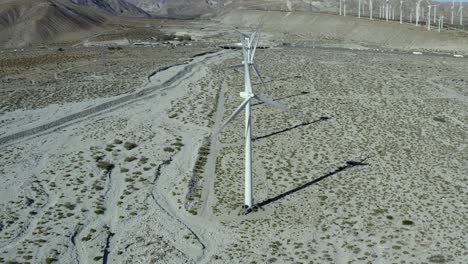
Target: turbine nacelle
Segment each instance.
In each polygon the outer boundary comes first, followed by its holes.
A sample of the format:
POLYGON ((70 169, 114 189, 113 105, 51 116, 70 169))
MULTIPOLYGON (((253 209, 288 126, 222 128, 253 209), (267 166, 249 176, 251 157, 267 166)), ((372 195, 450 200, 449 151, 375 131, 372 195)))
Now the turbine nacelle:
POLYGON ((255 97, 253 93, 240 92, 240 97, 245 99, 249 99, 255 97))

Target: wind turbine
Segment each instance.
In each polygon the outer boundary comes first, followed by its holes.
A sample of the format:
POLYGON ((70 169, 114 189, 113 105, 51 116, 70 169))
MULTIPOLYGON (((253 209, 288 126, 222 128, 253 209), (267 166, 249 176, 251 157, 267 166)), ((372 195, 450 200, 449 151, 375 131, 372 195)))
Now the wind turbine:
POLYGON ((240 93, 240 97, 244 99, 237 109, 232 113, 222 126, 220 130, 222 130, 245 109, 245 198, 244 205, 245 213, 250 212, 253 208, 253 195, 252 172, 252 147, 251 143, 252 139, 252 129, 251 106, 251 100, 255 99, 269 105, 283 110, 287 109, 271 99, 253 93, 251 80, 250 77, 250 72, 252 68, 263 83, 263 79, 254 61, 255 52, 260 38, 260 27, 258 27, 256 31, 249 36, 248 34, 241 33, 241 39, 243 55, 243 61, 241 65, 237 65, 232 67, 244 67, 244 79, 245 91, 240 93))
POLYGON ((346 15, 346 0, 343 0, 343 13, 345 17, 346 15))
POLYGON ((460 16, 460 26, 464 25, 463 24, 463 8, 462 1, 460 0, 459 12, 460 16))
POLYGON ((395 6, 392 6, 392 20, 395 20, 395 6))
POLYGON ((388 23, 389 15, 389 0, 386 0, 386 14, 385 12, 386 16, 386 20, 388 23))
POLYGON ((373 12, 372 8, 373 10, 372 0, 369 0, 369 16, 370 20, 373 20, 373 12))
POLYGON ((455 0, 452 0, 451 13, 451 23, 453 26, 454 22, 454 16, 455 0))
POLYGON ((433 5, 434 9, 433 20, 434 25, 436 22, 436 16, 437 6, 439 5, 433 5))
POLYGON ((429 5, 428 6, 428 12, 427 21, 428 31, 432 30, 431 29, 431 15, 430 17, 431 11, 431 7, 433 6, 429 5))
POLYGON ((358 0, 358 18, 362 17, 361 16, 361 0, 358 0))
POLYGON ((415 15, 416 17, 416 26, 419 26, 420 9, 420 4, 422 0, 417 0, 416 7, 415 15))
POLYGON ((439 23, 438 32, 441 32, 441 30, 443 27, 443 20, 445 17, 444 16, 440 16, 439 19, 439 23))
POLYGON ((402 24, 402 8, 403 0, 400 0, 400 24, 402 24))
POLYGON ((340 1, 339 4, 339 14, 341 17, 342 13, 342 0, 338 0, 340 1))

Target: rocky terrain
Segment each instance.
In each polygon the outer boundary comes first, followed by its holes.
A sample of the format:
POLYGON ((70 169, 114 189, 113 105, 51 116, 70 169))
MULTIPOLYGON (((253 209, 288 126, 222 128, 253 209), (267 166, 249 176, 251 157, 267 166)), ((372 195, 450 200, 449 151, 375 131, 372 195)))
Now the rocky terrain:
POLYGON ((106 12, 107 14, 121 16, 147 17, 151 16, 148 13, 125 0, 105 0, 107 1, 99 0, 71 0, 73 3, 84 6, 92 8, 96 10, 106 12))
POLYGON ((75 40, 83 37, 83 34, 88 34, 94 31, 102 25, 107 19, 101 14, 79 6, 73 5, 69 2, 65 1, 38 0, 38 1, 23 0, 17 1, 0 1, 0 43, 1 47, 21 47, 33 44, 37 45, 42 43, 46 43, 51 41, 70 40, 75 40))

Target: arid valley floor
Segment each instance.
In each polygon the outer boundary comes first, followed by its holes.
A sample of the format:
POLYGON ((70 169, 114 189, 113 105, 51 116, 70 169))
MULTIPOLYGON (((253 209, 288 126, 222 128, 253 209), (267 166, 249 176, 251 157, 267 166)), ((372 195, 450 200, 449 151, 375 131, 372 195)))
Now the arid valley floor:
POLYGON ((413 263, 467 263, 468 213, 468 58, 454 58, 451 53, 414 55, 408 50, 376 49, 324 40, 304 41, 297 45, 278 40, 271 28, 265 32, 265 41, 271 48, 257 51, 257 62, 264 76, 264 85, 255 77, 253 90, 289 107, 284 113, 258 102, 253 107, 254 139, 253 146, 255 202, 259 209, 246 215, 240 213, 243 202, 243 118, 219 133, 222 123, 241 102, 239 92, 243 90, 243 74, 228 67, 241 62, 241 51, 218 49, 218 44, 237 40, 235 33, 210 32, 211 24, 193 30, 208 32, 210 41, 194 41, 184 46, 125 46, 121 48, 65 46, 64 50, 50 49, 3 50, 0 54, 1 67, 0 96, 0 263, 413 263))

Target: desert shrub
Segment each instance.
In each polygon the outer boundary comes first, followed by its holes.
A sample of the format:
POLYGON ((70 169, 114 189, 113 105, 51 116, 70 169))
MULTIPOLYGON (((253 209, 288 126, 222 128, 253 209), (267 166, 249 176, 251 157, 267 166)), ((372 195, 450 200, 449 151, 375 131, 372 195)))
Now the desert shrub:
POLYGON ((174 149, 170 147, 165 147, 163 150, 166 152, 174 152, 174 149))
POLYGON ((106 161, 100 161, 97 163, 97 167, 102 169, 105 170, 110 170, 114 168, 114 164, 111 163, 106 161))
POLYGON ((183 34, 185 35, 179 37, 179 40, 184 41, 191 41, 192 39, 190 35, 186 34, 183 34))
POLYGON ((413 221, 409 220, 403 220, 402 223, 404 225, 412 225, 415 223, 413 221))
POLYGON ((124 144, 124 148, 128 150, 129 150, 133 149, 137 147, 137 144, 129 142, 125 142, 124 144))
POLYGON ((95 212, 94 210, 95 214, 101 215, 104 214, 104 209, 102 208, 98 208, 100 209, 96 209, 95 212))
POLYGON ((162 34, 164 35, 160 36, 159 40, 162 41, 171 41, 176 39, 176 35, 172 34, 168 35, 166 34, 162 34))
POLYGON ((45 262, 46 264, 50 264, 57 261, 57 259, 49 257, 46 257, 45 262))
POLYGON ((64 207, 70 210, 74 210, 75 209, 75 205, 70 203, 71 202, 66 202, 64 205, 64 207))
POLYGON ((126 158, 125 159, 126 162, 131 162, 137 159, 135 156, 131 156, 126 158))

